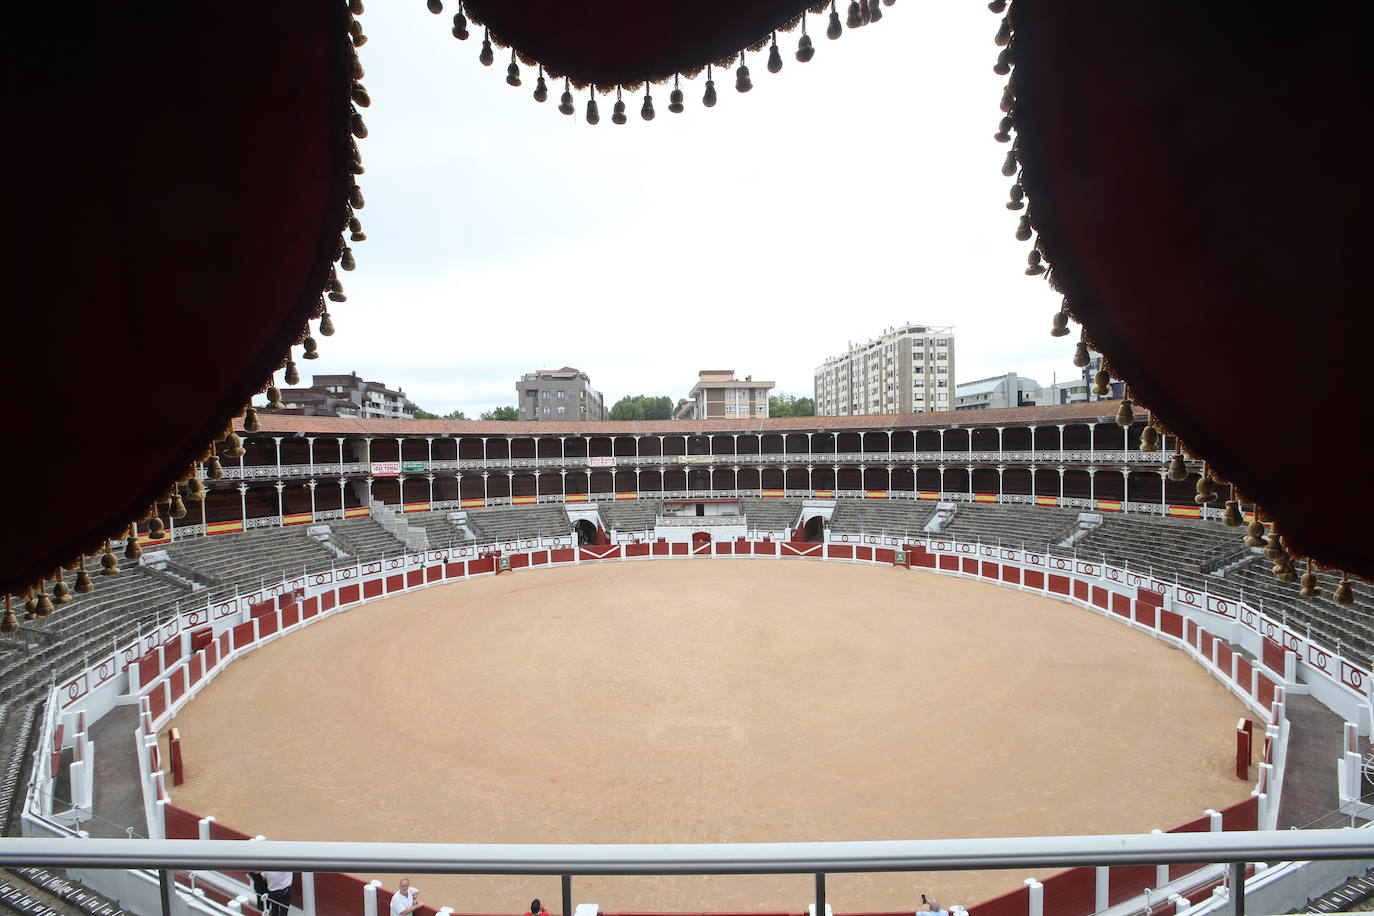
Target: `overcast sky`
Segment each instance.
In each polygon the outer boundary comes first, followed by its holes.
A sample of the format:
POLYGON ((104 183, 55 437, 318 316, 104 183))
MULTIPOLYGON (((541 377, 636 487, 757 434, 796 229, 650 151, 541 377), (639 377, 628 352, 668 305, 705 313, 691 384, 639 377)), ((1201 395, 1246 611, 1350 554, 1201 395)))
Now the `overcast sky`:
POLYGON ((427 411, 477 413, 515 400, 515 381, 524 371, 569 365, 585 370, 610 404, 625 394, 685 396, 701 368, 723 368, 777 382, 778 391, 811 396, 814 369, 826 358, 905 321, 955 327, 958 382, 1014 371, 1046 383, 1073 375, 1071 344, 1047 334, 1058 297, 1023 272, 1028 245, 1012 238, 1018 215, 1004 208, 1010 181, 999 172, 1007 147, 994 141, 1004 78, 992 73, 998 19, 982 3, 944 1, 894 4, 880 22, 829 41, 813 17, 816 57, 804 66, 793 59, 797 33, 779 36, 786 66, 776 75, 766 71, 766 53, 749 56, 754 91, 737 94, 732 73, 717 73, 718 106, 702 107, 703 78, 684 84, 687 112, 670 115, 666 87, 654 87, 656 120, 640 120, 641 96, 627 97, 629 124, 611 124, 611 100, 600 97, 602 122, 593 128, 582 119, 585 93, 577 94, 577 116, 557 113, 558 84, 542 106, 531 99, 535 74, 526 68, 522 88, 505 85, 505 60, 488 69, 479 64, 480 32, 464 43, 449 35, 454 2, 438 17, 418 3, 369 3, 362 21, 369 40, 360 53, 373 106, 363 111, 370 137, 362 141, 365 241, 354 246, 358 270, 342 275, 349 299, 332 310, 339 330, 301 372, 352 372, 399 388, 427 411))

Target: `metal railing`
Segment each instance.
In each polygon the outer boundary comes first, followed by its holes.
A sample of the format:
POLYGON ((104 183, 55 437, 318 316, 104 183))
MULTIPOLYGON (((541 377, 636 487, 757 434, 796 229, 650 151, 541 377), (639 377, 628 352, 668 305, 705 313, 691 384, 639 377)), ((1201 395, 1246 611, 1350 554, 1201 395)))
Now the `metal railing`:
MULTIPOLYGON (((166 874, 171 870, 266 870, 312 872, 496 875, 558 875, 562 877, 564 915, 573 913, 572 879, 577 876, 814 874, 816 914, 825 912, 825 876, 836 873, 913 872, 1198 863, 1230 865, 1231 912, 1244 913, 1244 871, 1247 863, 1262 862, 1374 859, 1374 834, 1366 830, 1323 830, 1268 831, 787 843, 610 845, 423 844, 417 843, 239 841, 36 838, 0 838, 0 867, 38 866, 64 868, 151 868, 166 874)), ((170 900, 163 895, 164 913, 170 913, 170 900)))

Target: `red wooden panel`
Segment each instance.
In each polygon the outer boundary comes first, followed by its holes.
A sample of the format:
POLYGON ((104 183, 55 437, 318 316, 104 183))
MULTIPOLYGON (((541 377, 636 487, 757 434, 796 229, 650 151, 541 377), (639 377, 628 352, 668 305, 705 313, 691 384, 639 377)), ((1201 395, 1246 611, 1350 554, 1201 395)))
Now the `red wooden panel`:
POLYGON ((1163 596, 1157 592, 1143 588, 1137 588, 1137 593, 1136 600, 1154 607, 1162 607, 1163 603, 1163 596))
POLYGON ((1264 665, 1281 676, 1284 671, 1284 649, 1280 644, 1266 637, 1262 642, 1262 652, 1261 657, 1264 665))
POLYGON ((1084 581, 1075 579, 1073 582, 1073 596, 1078 599, 1084 601, 1088 601, 1090 592, 1088 583, 1084 581))
POLYGON ((447 562, 444 567, 445 577, 448 579, 462 578, 465 574, 465 561, 447 562))
POLYGON ((1166 634, 1181 639, 1183 635, 1183 619, 1181 615, 1175 612, 1167 611, 1161 611, 1161 631, 1166 634))
POLYGON ((627 557, 643 557, 650 555, 650 545, 645 543, 632 543, 623 546, 623 554, 627 557))
POLYGON ((166 698, 164 686, 160 682, 157 687, 150 691, 148 695, 151 717, 154 722, 166 711, 166 698))
POLYGON ((1267 710, 1270 708, 1274 700, 1275 690, 1275 683, 1266 673, 1261 672, 1259 676, 1258 685, 1259 689, 1256 698, 1260 705, 1267 710))
POLYGON ((574 558, 574 550, 571 548, 558 548, 551 551, 551 561, 555 563, 563 563, 572 562, 574 558))
POLYGON ((752 542, 752 550, 755 555, 776 555, 778 552, 778 542, 766 541, 764 542, 752 542))
POLYGON ((217 821, 210 822, 209 829, 210 839, 219 840, 246 840, 251 838, 251 835, 240 832, 217 821))
POLYGON ((363 592, 362 596, 365 600, 381 596, 384 588, 384 582, 380 578, 362 583, 363 592))
POLYGON ((974 916, 1025 916, 1029 911, 1029 889, 1024 885, 1015 890, 969 908, 968 912, 974 916))
POLYGON ((829 548, 830 557, 844 559, 853 559, 853 547, 850 545, 838 545, 832 544, 829 548))
POLYGON ((734 552, 735 543, 728 541, 716 542, 715 548, 718 555, 732 555, 734 552))
POLYGON ((156 651, 147 654, 138 660, 139 676, 139 683, 145 686, 153 681, 160 673, 159 662, 156 651))
POLYGON ((319 611, 321 596, 314 596, 305 600, 301 606, 301 619, 308 619, 316 615, 319 611))
POLYGON ((227 656, 232 652, 233 646, 233 641, 232 631, 228 630, 220 633, 217 639, 220 657, 223 658, 227 656))
POLYGON ((1003 581, 1016 584, 1020 582, 1021 568, 1007 564, 1001 567, 1001 576, 1003 581))
POLYGON ((164 804, 166 839, 199 839, 199 816, 179 808, 172 803, 164 804))
POLYGON ((528 567, 529 563, 529 554, 514 554, 510 557, 511 563, 511 568, 514 569, 528 567))
POLYGON ((1115 613, 1125 616, 1129 616, 1131 599, 1128 595, 1116 593, 1112 593, 1111 602, 1111 610, 1115 613))
POLYGON ((1068 595, 1070 590, 1070 580, 1064 576, 1051 574, 1049 577, 1049 590, 1057 594, 1068 595))
POLYGON ((385 589, 387 593, 399 592, 405 588, 405 576, 401 573, 385 576, 385 589))
MULTIPOLYGON (((363 890, 364 882, 352 876, 334 873, 316 873, 314 879, 316 916, 356 916, 363 911, 363 890)), ((379 910, 381 900, 379 894, 379 910)))
POLYGON ((250 621, 235 626, 232 631, 233 635, 233 642, 235 650, 239 650, 252 644, 254 640, 254 630, 253 623, 250 621))
POLYGON ((192 652, 197 652, 204 648, 212 642, 213 638, 213 632, 211 627, 204 626, 190 631, 190 643, 192 652))
POLYGON ((928 553, 922 549, 917 549, 913 554, 911 558, 911 565, 934 569, 937 565, 937 555, 928 553))
POLYGON ((939 554, 939 568, 943 570, 959 570, 959 558, 951 555, 939 554))
POLYGON ((677 556, 686 556, 689 552, 689 544, 682 542, 675 542, 670 545, 672 555, 677 556))
POLYGON ((250 619, 257 619, 262 618, 268 615, 275 615, 276 607, 274 601, 268 601, 252 606, 250 610, 250 619))
POLYGON ((494 557, 483 557, 468 562, 468 571, 469 575, 493 572, 495 569, 496 561, 494 557))
POLYGON ((205 661, 203 653, 197 653, 191 657, 187 669, 187 687, 195 686, 203 676, 205 668, 205 661))
POLYGON ((276 633, 279 627, 277 617, 275 611, 270 615, 258 618, 259 632, 260 637, 266 637, 276 633))
POLYGON ((180 699, 185 692, 186 684, 186 677, 184 668, 179 667, 171 672, 168 679, 170 686, 170 701, 173 705, 180 699))
POLYGON ((205 665, 207 673, 219 665, 220 657, 219 642, 211 642, 204 650, 205 665))
POLYGON ((413 569, 407 571, 404 578, 406 587, 415 587, 424 584, 424 569, 413 569))
POLYGON ((999 564, 991 561, 980 561, 981 565, 980 575, 985 578, 990 578, 995 579, 999 578, 999 564))
POLYGON ((1244 692, 1249 693, 1250 689, 1252 664, 1248 659, 1242 656, 1238 656, 1236 662, 1236 682, 1244 692))
POLYGON ((878 562, 884 564, 892 564, 895 558, 895 551, 890 548, 875 548, 874 553, 874 559, 878 562))
POLYGON ((355 603, 360 600, 360 586, 357 584, 349 584, 338 589, 338 600, 339 604, 350 604, 355 603))
POLYGON ((1258 797, 1252 796, 1245 800, 1223 810, 1223 828, 1227 831, 1252 831, 1257 829, 1257 813, 1258 797))
POLYGON ((976 574, 978 571, 978 561, 976 558, 962 557, 961 560, 961 570, 966 574, 976 574))
POLYGON ((1115 905, 1142 894, 1145 888, 1156 886, 1156 872, 1153 864, 1143 866, 1114 866, 1109 868, 1109 905, 1115 905))
POLYGON ((1216 654, 1216 662, 1219 668, 1225 673, 1229 675, 1231 668, 1231 662, 1232 650, 1225 644, 1221 640, 1217 640, 1215 648, 1216 654))
POLYGON ((1156 607, 1136 601, 1133 607, 1133 618, 1142 625, 1148 627, 1153 628, 1155 624, 1156 614, 1156 607))
POLYGON ((549 563, 548 553, 545 551, 540 551, 530 555, 530 566, 545 565, 549 563))
POLYGON ((171 669, 181 659, 182 655, 181 640, 179 634, 163 643, 163 663, 165 669, 171 669))
POLYGON ((293 603, 284 608, 281 613, 283 628, 288 628, 297 624, 301 618, 301 605, 293 603))
POLYGON ((440 564, 425 567, 425 578, 427 582, 432 583, 440 581, 444 578, 444 565, 440 564))
POLYGON ((1096 877, 1094 868, 1082 867, 1070 869, 1053 875, 1043 880, 1043 909, 1045 913, 1073 916, 1093 913, 1095 909, 1096 877))
POLYGON ((1097 586, 1092 586, 1092 604, 1096 607, 1103 609, 1108 609, 1109 605, 1109 597, 1110 593, 1104 588, 1097 586))
POLYGON ((1024 570, 1024 580, 1023 584, 1029 588, 1040 589, 1044 588, 1044 573, 1038 570, 1024 570))

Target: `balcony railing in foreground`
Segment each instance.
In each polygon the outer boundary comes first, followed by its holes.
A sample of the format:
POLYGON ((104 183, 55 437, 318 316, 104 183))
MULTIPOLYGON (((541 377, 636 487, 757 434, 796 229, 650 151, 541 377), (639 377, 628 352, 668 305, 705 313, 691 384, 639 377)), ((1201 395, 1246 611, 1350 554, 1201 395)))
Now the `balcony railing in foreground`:
POLYGON ((562 876, 563 916, 574 914, 573 879, 579 876, 813 874, 815 881, 815 914, 825 913, 825 876, 836 873, 911 872, 1207 863, 1229 865, 1230 912, 1243 916, 1245 909, 1245 874, 1247 863, 1374 860, 1374 831, 1322 829, 1318 830, 909 840, 899 841, 721 844, 609 845, 487 845, 392 843, 34 838, 0 838, 0 867, 32 866, 89 869, 151 869, 159 872, 163 916, 172 916, 172 871, 177 870, 266 870, 300 872, 562 876))

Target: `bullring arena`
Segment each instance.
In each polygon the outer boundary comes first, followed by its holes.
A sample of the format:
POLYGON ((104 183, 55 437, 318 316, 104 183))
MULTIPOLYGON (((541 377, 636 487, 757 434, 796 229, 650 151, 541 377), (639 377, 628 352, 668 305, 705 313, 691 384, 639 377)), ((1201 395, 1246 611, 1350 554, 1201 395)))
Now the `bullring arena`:
MULTIPOLYGON (((2 672, 13 680, 4 723, 16 779, 1 802, 29 837, 60 836, 491 843, 648 843, 781 842, 1251 831, 1366 817, 1359 767, 1369 726, 1370 599, 1359 589, 1351 612, 1326 597, 1302 597, 1267 573, 1268 559, 1220 521, 1221 508, 1190 499, 1199 466, 1128 448, 1139 433, 1116 425, 1111 403, 987 412, 956 427, 938 417, 830 418, 825 429, 789 420, 585 424, 575 431, 510 424, 273 417, 243 437, 244 455, 220 468, 193 509, 120 544, 122 571, 21 631, 2 672)), ((1147 912, 1172 895, 1177 910, 1222 906, 1223 864, 830 875, 826 901, 838 913, 909 911, 924 890, 985 916, 1147 912)), ((557 873, 520 877, 414 874, 433 912, 515 912, 537 895, 558 911, 595 903, 604 914, 675 912, 799 913, 815 898, 811 875, 608 877, 577 873, 565 889, 557 873)), ((356 868, 298 875, 294 916, 370 916, 396 875, 374 890, 356 868)), ((240 873, 169 871, 188 915, 254 911, 240 873)), ((131 909, 158 910, 155 871, 71 873, 131 909)), ((1339 883, 1359 869, 1342 863, 1296 873, 1272 865, 1262 877, 1296 890, 1339 883)))
MULTIPOLYGON (((425 590, 371 604, 264 648, 227 670, 175 719, 187 757, 187 783, 172 793, 177 805, 277 839, 556 843, 729 842, 1137 832, 1175 824, 1249 797, 1251 785, 1234 777, 1234 724, 1245 708, 1183 653, 1058 601, 916 571, 739 559, 642 562, 533 571, 425 590)), ((809 897, 806 879, 750 878, 584 879, 578 895, 613 911, 772 910, 795 908, 809 897)), ((888 875, 837 880, 832 896, 838 908, 872 911, 910 909, 917 888, 970 904, 1007 889, 1008 876, 961 873, 942 876, 888 875)), ((557 881, 426 876, 426 901, 466 912, 500 912, 535 894, 557 900, 557 881)))

